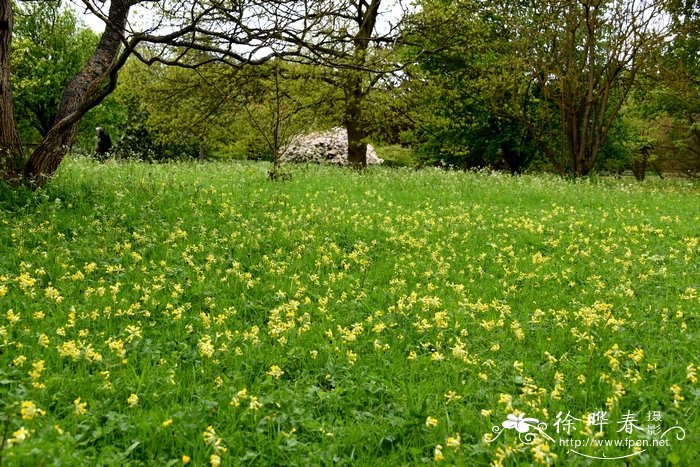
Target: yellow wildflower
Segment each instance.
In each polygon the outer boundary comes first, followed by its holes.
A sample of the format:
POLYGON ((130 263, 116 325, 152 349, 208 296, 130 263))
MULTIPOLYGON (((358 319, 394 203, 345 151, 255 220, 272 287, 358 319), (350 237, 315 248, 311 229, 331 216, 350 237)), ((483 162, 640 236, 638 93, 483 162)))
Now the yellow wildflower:
POLYGON ((249 408, 252 410, 257 410, 262 407, 262 405, 255 396, 251 396, 250 399, 249 408))
POLYGON ((125 328, 125 330, 128 335, 125 340, 128 343, 132 341, 133 340, 142 338, 142 331, 140 327, 134 325, 130 325, 125 328))
POLYGON ((670 389, 673 395, 673 403, 675 407, 679 407, 680 403, 685 398, 681 395, 682 389, 680 386, 674 384, 670 389))
POLYGON ((49 343, 49 337, 45 334, 41 333, 38 339, 39 346, 40 345, 43 347, 48 347, 49 343))
POLYGON ((434 461, 437 462, 444 460, 444 457, 442 451, 442 445, 436 445, 434 449, 434 461))
POLYGON ((448 404, 454 401, 456 401, 462 399, 462 396, 459 395, 454 391, 451 390, 444 394, 445 399, 446 399, 445 403, 448 404))
POLYGON ((12 446, 23 442, 30 436, 30 432, 23 427, 20 427, 19 429, 12 433, 12 437, 8 439, 8 446, 12 446))
POLYGON ((21 408, 20 410, 22 418, 26 420, 30 420, 37 416, 41 416, 45 415, 45 411, 39 408, 31 401, 23 401, 21 404, 21 408))
POLYGON ((198 344, 198 348, 201 355, 208 358, 212 357, 215 351, 215 349, 211 341, 211 337, 205 334, 200 340, 198 344))
POLYGON ((74 411, 75 415, 79 416, 83 415, 87 413, 87 402, 81 402, 81 398, 79 396, 78 398, 74 400, 74 411))
POLYGON ((348 350, 347 353, 347 358, 350 365, 354 365, 357 359, 357 355, 351 350, 348 350))
POLYGON ((281 377, 285 372, 277 365, 272 365, 269 370, 266 374, 272 377, 276 380, 279 380, 281 377))
POLYGON ((451 437, 448 437, 446 442, 447 446, 453 449, 457 450, 460 448, 461 440, 460 433, 455 433, 455 435, 451 437))

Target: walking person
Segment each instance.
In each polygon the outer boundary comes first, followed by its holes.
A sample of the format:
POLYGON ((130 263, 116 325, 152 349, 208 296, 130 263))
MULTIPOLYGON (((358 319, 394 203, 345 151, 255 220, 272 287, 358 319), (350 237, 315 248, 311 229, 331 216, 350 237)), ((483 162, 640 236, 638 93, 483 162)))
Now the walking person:
POLYGON ((97 144, 95 150, 96 157, 101 160, 105 160, 107 156, 112 147, 111 139, 108 133, 104 131, 103 127, 97 127, 96 130, 97 140, 97 144))

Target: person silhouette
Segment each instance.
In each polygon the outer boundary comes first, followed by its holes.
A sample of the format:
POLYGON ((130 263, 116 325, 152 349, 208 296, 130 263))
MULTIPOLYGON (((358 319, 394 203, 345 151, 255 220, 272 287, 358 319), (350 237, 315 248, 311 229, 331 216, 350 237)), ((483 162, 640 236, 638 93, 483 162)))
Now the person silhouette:
POLYGON ((106 158, 108 154, 112 147, 111 139, 108 133, 104 131, 103 127, 97 127, 96 130, 97 140, 97 144, 95 149, 95 153, 98 158, 102 159, 106 158))

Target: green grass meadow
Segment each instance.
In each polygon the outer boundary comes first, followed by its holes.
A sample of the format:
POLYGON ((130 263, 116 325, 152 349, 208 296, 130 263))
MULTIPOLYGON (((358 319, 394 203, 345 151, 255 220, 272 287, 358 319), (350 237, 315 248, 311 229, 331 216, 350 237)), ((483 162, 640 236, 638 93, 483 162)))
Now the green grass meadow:
POLYGON ((376 168, 359 173, 333 167, 295 166, 290 181, 269 182, 266 163, 163 164, 113 163, 67 160, 47 188, 34 193, 0 188, 0 464, 10 466, 61 465, 420 465, 699 465, 700 429, 698 374, 700 363, 700 185, 682 181, 633 182, 603 179, 574 182, 553 177, 376 168))

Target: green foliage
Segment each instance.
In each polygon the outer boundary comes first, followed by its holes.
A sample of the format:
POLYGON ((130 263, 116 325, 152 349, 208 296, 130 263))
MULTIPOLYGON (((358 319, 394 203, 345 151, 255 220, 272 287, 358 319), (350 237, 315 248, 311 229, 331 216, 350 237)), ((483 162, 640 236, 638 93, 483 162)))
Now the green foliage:
POLYGON ((419 70, 409 70, 408 86, 415 99, 413 103, 416 139, 425 158, 465 167, 509 167, 512 172, 521 172, 538 158, 546 158, 550 168, 561 174, 586 175, 599 157, 619 157, 617 142, 606 143, 618 122, 618 113, 640 73, 650 68, 663 41, 664 27, 654 27, 647 21, 660 10, 660 3, 627 3, 615 0, 600 2, 560 2, 552 1, 520 2, 432 1, 423 1, 408 43, 419 70))
POLYGON ((697 58, 700 53, 700 39, 697 33, 700 23, 700 9, 697 2, 675 2, 670 2, 670 12, 673 22, 674 40, 669 42, 658 59, 658 65, 655 75, 650 78, 653 83, 641 91, 637 97, 640 113, 646 120, 645 130, 653 136, 655 142, 654 154, 659 160, 660 166, 665 170, 692 176, 700 176, 700 64, 697 58))
MULTIPOLYGON (((27 142, 35 142, 48 132, 58 110, 64 87, 87 62, 98 41, 97 35, 78 20, 73 11, 57 3, 43 2, 39 4, 22 2, 15 5, 15 23, 11 57, 13 74, 12 78, 15 112, 23 140, 27 142)), ((94 126, 90 132, 94 133, 94 126)))
POLYGON ((149 112, 141 106, 135 98, 119 96, 119 105, 124 109, 126 117, 119 127, 119 132, 112 136, 114 147, 111 153, 114 157, 121 159, 138 159, 148 161, 181 160, 198 156, 198 146, 190 142, 185 141, 165 143, 158 139, 148 124, 149 112))
MULTIPOLYGON (((46 189, 6 196, 0 186, 0 423, 13 441, 3 446, 3 465, 180 465, 185 454, 198 467, 220 454, 223 465, 416 465, 433 461, 439 444, 447 465, 486 465, 501 460, 516 466, 539 462, 578 463, 569 446, 547 443, 514 450, 518 432, 507 430, 491 445, 483 440, 515 410, 548 423, 550 435, 558 411, 576 416, 605 409, 610 423, 604 439, 625 439, 614 424, 630 410, 642 422, 650 411, 660 411, 664 430, 677 423, 687 432, 684 440, 668 437, 669 446, 648 448, 635 459, 642 465, 697 465, 699 420, 697 388, 699 254, 699 184, 681 181, 632 185, 618 181, 568 182, 557 177, 375 168, 359 173, 331 167, 295 166, 289 183, 268 183, 269 164, 239 163, 103 164, 84 159, 67 160, 46 189)), ((632 453, 631 448, 584 448, 582 454, 613 457, 632 453)), ((570 437, 585 440, 580 424, 570 437)))
POLYGON ((137 61, 131 61, 123 70, 115 98, 129 111, 127 121, 119 131, 117 152, 136 153, 140 150, 149 154, 148 159, 169 159, 175 157, 197 157, 199 144, 203 145, 208 157, 242 159, 273 160, 276 121, 279 144, 282 149, 293 135, 328 126, 336 119, 331 102, 336 96, 320 80, 317 70, 302 65, 270 63, 262 66, 237 68, 215 63, 193 69, 155 65, 148 67, 137 61), (280 68, 275 80, 276 66, 280 68))
POLYGON ((509 109, 512 95, 500 80, 495 78, 494 70, 500 70, 510 57, 504 38, 502 25, 494 19, 493 10, 474 2, 423 2, 423 11, 414 18, 414 43, 420 46, 409 48, 408 54, 415 53, 418 66, 409 70, 404 87, 409 88, 411 120, 416 124, 412 134, 413 140, 424 160, 465 168, 496 167, 509 169, 513 173, 523 171, 537 155, 538 149, 528 130, 509 109))
POLYGON ((416 157, 415 152, 412 148, 396 144, 394 145, 380 145, 374 146, 375 151, 380 158, 384 159, 384 165, 390 167, 410 167, 418 165, 418 161, 416 157))

